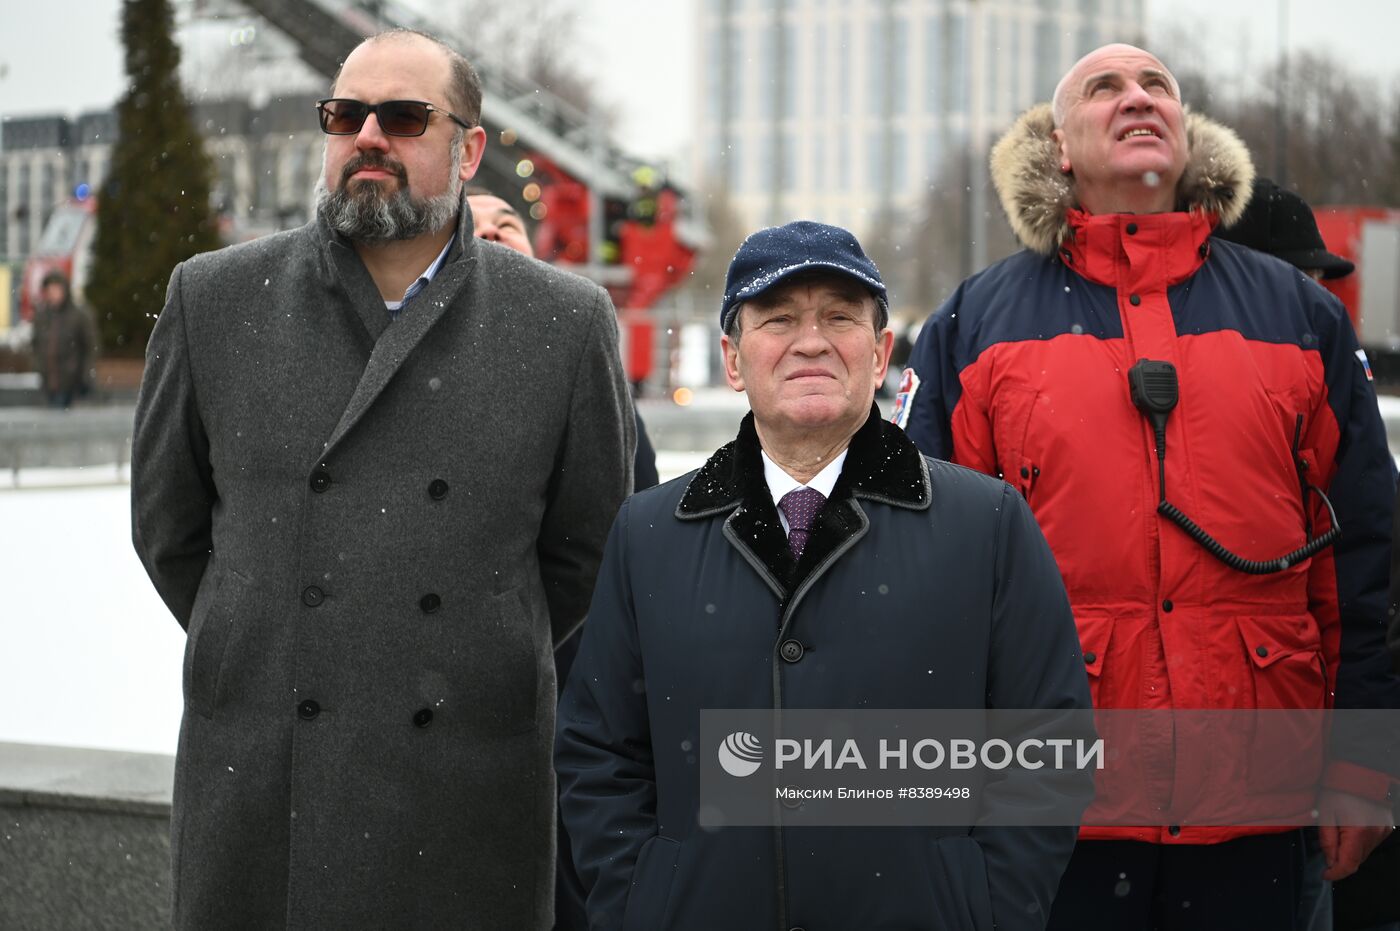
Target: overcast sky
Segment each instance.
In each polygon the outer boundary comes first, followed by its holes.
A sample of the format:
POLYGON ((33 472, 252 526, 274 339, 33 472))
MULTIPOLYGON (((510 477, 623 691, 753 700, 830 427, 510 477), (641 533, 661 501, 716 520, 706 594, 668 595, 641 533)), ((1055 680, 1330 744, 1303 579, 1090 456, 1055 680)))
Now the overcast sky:
MULTIPOLYGON (((1400 3, 1379 0, 1148 0, 1150 35, 1156 37, 1156 49, 1171 65, 1172 37, 1187 34, 1202 40, 1222 75, 1245 80, 1275 58, 1279 40, 1280 11, 1287 11, 1285 31, 1290 47, 1329 51, 1386 86, 1400 75, 1395 44, 1400 32, 1400 3)), ((589 49, 585 60, 599 62, 601 90, 620 112, 619 142, 639 157, 680 159, 697 129, 693 113, 695 0, 574 0, 589 49), (635 55, 620 54, 625 49, 639 50, 635 55)), ((120 94, 123 79, 118 30, 120 0, 0 0, 0 20, 7 40, 0 44, 0 116, 57 112, 70 114, 111 105, 120 94)), ((450 0, 435 0, 438 7, 450 6, 450 0)))

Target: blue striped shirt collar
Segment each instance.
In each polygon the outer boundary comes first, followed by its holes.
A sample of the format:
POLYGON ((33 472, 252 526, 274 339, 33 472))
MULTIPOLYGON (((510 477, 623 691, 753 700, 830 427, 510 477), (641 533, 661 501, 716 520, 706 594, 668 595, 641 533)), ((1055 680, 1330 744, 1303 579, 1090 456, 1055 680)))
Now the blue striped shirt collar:
POLYGON ((397 318, 402 308, 406 305, 424 289, 441 268, 456 238, 456 232, 452 236, 433 262, 406 290, 402 299, 396 302, 390 301, 384 302, 392 320, 397 318))

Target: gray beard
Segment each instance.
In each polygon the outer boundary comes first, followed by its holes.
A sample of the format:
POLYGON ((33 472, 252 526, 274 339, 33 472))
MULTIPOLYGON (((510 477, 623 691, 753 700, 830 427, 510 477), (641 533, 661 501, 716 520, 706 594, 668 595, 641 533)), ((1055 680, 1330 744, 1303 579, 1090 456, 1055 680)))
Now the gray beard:
POLYGON ((323 173, 316 186, 317 212, 324 217, 330 228, 354 242, 377 244, 407 240, 438 232, 456 219, 459 210, 462 182, 455 172, 449 189, 443 194, 427 198, 414 198, 405 185, 386 195, 375 182, 362 182, 346 185, 335 191, 328 190, 323 173))

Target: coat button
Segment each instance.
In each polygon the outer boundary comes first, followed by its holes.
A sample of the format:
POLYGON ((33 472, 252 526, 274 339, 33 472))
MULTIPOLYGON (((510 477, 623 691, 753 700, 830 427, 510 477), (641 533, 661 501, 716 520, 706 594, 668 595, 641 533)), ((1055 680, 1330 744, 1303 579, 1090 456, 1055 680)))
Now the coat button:
POLYGON ((1137 224, 1129 222, 1126 227, 1125 230, 1128 235, 1135 235, 1138 230, 1137 224))
POLYGON ((798 641, 794 639, 790 639, 783 642, 780 647, 780 654, 783 659, 790 663, 795 663, 801 660, 805 650, 804 646, 798 641))
POLYGON ((428 492, 431 498, 435 500, 441 500, 446 497, 449 487, 447 482, 439 478, 432 481, 428 487, 428 492))
POLYGON ((1174 610, 1174 605, 1171 599, 1167 599, 1162 602, 1162 608, 1164 612, 1169 613, 1174 610))
POLYGON ((1255 651, 1258 656, 1262 658, 1267 657, 1269 653, 1268 648, 1262 645, 1257 647, 1255 651))
POLYGON ((1026 467, 1021 467, 1020 474, 1023 479, 1027 479, 1031 477, 1030 469, 1026 467))
POLYGON ((1084 654, 1084 660, 1086 664, 1092 665, 1097 660, 1096 652, 1090 651, 1084 654))
POLYGON ((322 493, 326 491, 332 483, 329 473, 323 469, 317 468, 312 474, 310 480, 310 486, 313 491, 317 493, 322 493))
POLYGON ((1181 827, 1178 825, 1171 825, 1168 829, 1169 834, 1174 837, 1179 836, 1181 832, 1181 827))
POLYGON ((433 711, 428 708, 423 708, 414 713, 412 720, 414 726, 421 728, 425 728, 430 724, 433 719, 433 711))
POLYGON ((309 607, 315 607, 321 605, 324 600, 324 594, 322 590, 315 586, 307 586, 302 593, 302 599, 304 604, 309 607))
POLYGON ((1131 305, 1135 306, 1139 306, 1141 302, 1140 295, 1134 293, 1129 296, 1129 301, 1131 305))
POLYGON ((434 593, 430 593, 423 596, 420 600, 420 608, 424 613, 429 614, 436 612, 441 606, 441 597, 434 593))
POLYGON ((320 711, 320 706, 316 701, 308 699, 301 702, 297 708, 298 715, 303 719, 307 720, 311 720, 317 717, 320 711))

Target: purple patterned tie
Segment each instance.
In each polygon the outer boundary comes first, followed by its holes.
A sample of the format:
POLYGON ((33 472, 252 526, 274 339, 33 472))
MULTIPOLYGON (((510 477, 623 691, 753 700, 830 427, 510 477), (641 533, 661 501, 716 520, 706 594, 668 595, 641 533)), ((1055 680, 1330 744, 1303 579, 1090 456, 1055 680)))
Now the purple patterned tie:
POLYGON ((807 487, 801 487, 786 493, 778 503, 789 524, 789 547, 794 559, 800 558, 808 539, 812 522, 827 498, 818 491, 807 487))

